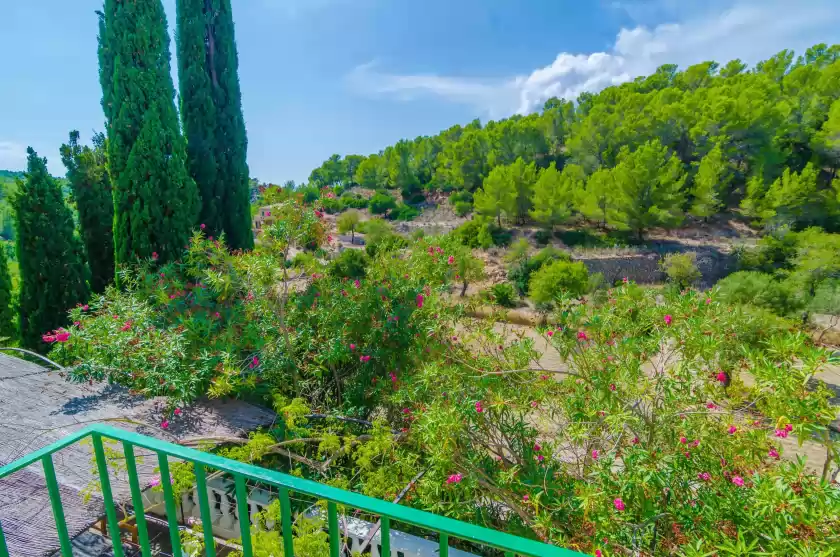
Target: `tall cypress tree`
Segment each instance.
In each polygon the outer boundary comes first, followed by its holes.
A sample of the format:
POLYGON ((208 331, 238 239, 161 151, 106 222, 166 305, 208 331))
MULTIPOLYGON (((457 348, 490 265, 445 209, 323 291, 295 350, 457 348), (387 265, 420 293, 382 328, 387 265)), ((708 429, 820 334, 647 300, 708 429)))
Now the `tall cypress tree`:
POLYGON ((29 147, 26 179, 18 182, 18 191, 12 201, 16 216, 17 238, 17 255, 20 271, 19 323, 22 345, 35 349, 43 347, 41 335, 67 324, 67 311, 87 299, 87 268, 84 262, 84 251, 81 240, 75 232, 72 214, 65 204, 58 182, 47 172, 46 159, 38 157, 34 150, 29 147))
POLYGON ((198 183, 202 196, 202 219, 211 232, 225 231, 229 246, 236 249, 252 249, 253 243, 250 211, 249 176, 247 164, 247 141, 238 75, 238 61, 230 0, 178 0, 177 40, 183 123, 189 147, 191 173, 198 183), (208 110, 208 98, 213 102, 213 110, 208 110), (211 168, 215 164, 215 173, 211 168))
POLYGON ((8 267, 5 244, 0 244, 0 337, 12 338, 16 338, 17 334, 15 329, 12 284, 12 282, 8 267))
POLYGON ((106 166, 106 142, 103 134, 96 134, 93 139, 94 148, 79 145, 79 132, 73 129, 70 133, 68 144, 63 144, 60 151, 63 162, 67 170, 67 177, 71 187, 79 215, 80 230, 85 247, 91 274, 91 290, 101 294, 114 278, 114 248, 112 228, 113 224, 114 206, 110 181, 106 166))
POLYGON ((100 80, 103 90, 103 109, 107 118, 109 167, 114 199, 114 236, 116 265, 123 265, 157 252, 162 261, 175 259, 183 250, 198 216, 199 202, 195 183, 187 171, 185 145, 179 128, 170 69, 169 38, 164 10, 160 0, 105 0, 104 14, 100 16, 99 54, 100 60, 100 80))

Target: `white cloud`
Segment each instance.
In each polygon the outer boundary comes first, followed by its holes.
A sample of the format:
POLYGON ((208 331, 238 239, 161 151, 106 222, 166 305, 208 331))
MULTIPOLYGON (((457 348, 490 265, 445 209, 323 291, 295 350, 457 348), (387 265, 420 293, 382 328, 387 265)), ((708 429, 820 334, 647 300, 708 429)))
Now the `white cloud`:
POLYGON ((26 165, 26 147, 18 143, 12 141, 0 140, 0 169, 9 170, 23 170, 26 165))
POLYGON ((674 63, 683 68, 707 60, 715 60, 722 64, 736 57, 751 65, 786 48, 801 52, 818 42, 840 43, 840 9, 835 0, 732 0, 715 12, 698 14, 694 5, 691 12, 684 11, 681 19, 672 2, 667 9, 677 21, 650 27, 641 25, 631 29, 621 28, 610 51, 587 54, 560 53, 550 65, 534 70, 528 75, 514 76, 506 79, 488 80, 435 75, 396 75, 378 71, 375 64, 369 63, 355 68, 348 77, 352 88, 367 94, 390 95, 407 100, 423 95, 435 96, 454 102, 472 105, 493 118, 517 112, 527 113, 537 109, 551 96, 574 99, 584 91, 593 92, 652 73, 661 64, 674 63))

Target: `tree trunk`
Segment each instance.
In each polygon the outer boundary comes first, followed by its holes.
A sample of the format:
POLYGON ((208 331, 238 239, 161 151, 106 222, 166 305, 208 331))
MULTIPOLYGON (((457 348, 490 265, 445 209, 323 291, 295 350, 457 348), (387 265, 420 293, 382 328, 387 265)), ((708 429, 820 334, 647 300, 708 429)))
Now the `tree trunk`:
POLYGON ((468 286, 468 282, 464 281, 463 283, 462 290, 460 296, 463 297, 464 297, 468 286))
POLYGON ((501 217, 500 212, 497 216, 498 227, 501 228, 501 217))

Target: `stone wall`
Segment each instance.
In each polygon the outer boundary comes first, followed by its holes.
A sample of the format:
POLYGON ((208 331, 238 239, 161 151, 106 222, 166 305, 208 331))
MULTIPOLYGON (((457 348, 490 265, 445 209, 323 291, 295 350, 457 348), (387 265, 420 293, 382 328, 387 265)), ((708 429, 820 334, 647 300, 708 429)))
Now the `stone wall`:
POLYGON ((666 277, 659 267, 660 260, 669 253, 680 253, 693 252, 697 254, 697 265, 702 275, 700 287, 708 288, 735 270, 735 261, 732 255, 711 247, 692 248, 678 245, 654 246, 653 250, 637 254, 614 256, 587 255, 574 257, 586 265, 590 273, 602 273, 607 283, 612 284, 625 278, 637 283, 644 284, 663 283, 666 277))

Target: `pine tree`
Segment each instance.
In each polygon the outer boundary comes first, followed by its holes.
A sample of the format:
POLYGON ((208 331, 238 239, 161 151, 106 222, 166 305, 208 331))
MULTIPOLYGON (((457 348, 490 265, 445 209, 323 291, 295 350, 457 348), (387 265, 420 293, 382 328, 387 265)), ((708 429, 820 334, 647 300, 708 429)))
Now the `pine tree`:
POLYGON ((614 220, 616 192, 615 183, 611 169, 604 168, 596 170, 588 179, 585 188, 577 197, 578 210, 587 218, 598 223, 602 228, 606 227, 607 223, 614 220))
POLYGON ((169 41, 164 10, 160 0, 105 0, 104 16, 100 21, 100 79, 103 89, 103 107, 108 123, 108 160, 114 199, 114 236, 116 265, 124 265, 157 252, 162 262, 178 258, 187 243, 198 216, 199 202, 195 183, 187 171, 185 146, 180 131, 174 103, 174 91, 170 71, 169 41))
POLYGON ((228 245, 235 249, 252 249, 253 243, 250 210, 249 180, 247 162, 247 141, 238 76, 238 62, 230 0, 177 0, 177 44, 179 67, 179 81, 182 105, 181 113, 187 141, 190 172, 199 187, 202 205, 200 218, 209 235, 225 232, 228 245))
POLYGON ((14 312, 13 287, 11 278, 8 267, 5 244, 0 244, 0 338, 9 338, 13 339, 17 337, 14 320, 14 312))
POLYGON ((684 201, 682 187, 686 177, 682 164, 676 156, 669 155, 667 148, 657 140, 647 142, 631 153, 625 146, 619 154, 619 163, 612 171, 617 190, 615 213, 612 224, 634 231, 640 240, 645 230, 653 226, 676 226, 682 222, 681 208, 684 201))
POLYGON ((87 298, 87 269, 84 263, 84 251, 81 240, 75 232, 72 214, 65 204, 58 182, 47 172, 46 159, 39 158, 33 149, 29 147, 26 180, 18 182, 18 191, 12 202, 16 213, 17 239, 16 249, 20 272, 19 320, 21 341, 24 346, 37 349, 44 346, 41 338, 43 334, 67 324, 67 311, 87 298))
POLYGON ((509 217, 516 214, 516 189, 506 166, 500 166, 493 169, 484 181, 482 188, 475 192, 474 205, 477 214, 496 219, 500 228, 502 213, 509 217))
POLYGON ((717 213, 722 205, 721 198, 722 193, 726 191, 731 178, 727 163, 724 159, 720 146, 716 145, 700 162, 694 180, 692 192, 694 198, 690 212, 697 217, 706 218, 717 213))
POLYGON ((72 190, 79 216, 79 224, 91 274, 91 291, 101 294, 113 280, 115 271, 114 262, 113 224, 114 206, 110 181, 106 166, 106 142, 103 134, 96 134, 93 139, 94 148, 79 145, 79 132, 75 130, 70 132, 69 143, 62 146, 60 151, 63 163, 67 170, 67 177, 72 190))
POLYGON ((584 179, 583 169, 579 166, 574 164, 567 164, 562 171, 557 171, 556 164, 552 162, 549 167, 541 172, 533 188, 533 208, 530 212, 531 218, 550 229, 568 219, 571 214, 573 195, 583 189, 584 179))
POLYGON ((516 192, 515 205, 515 211, 516 217, 520 224, 524 223, 532 206, 532 194, 535 181, 536 182, 537 176, 535 163, 526 164, 520 156, 516 161, 507 167, 508 176, 512 182, 516 192))

